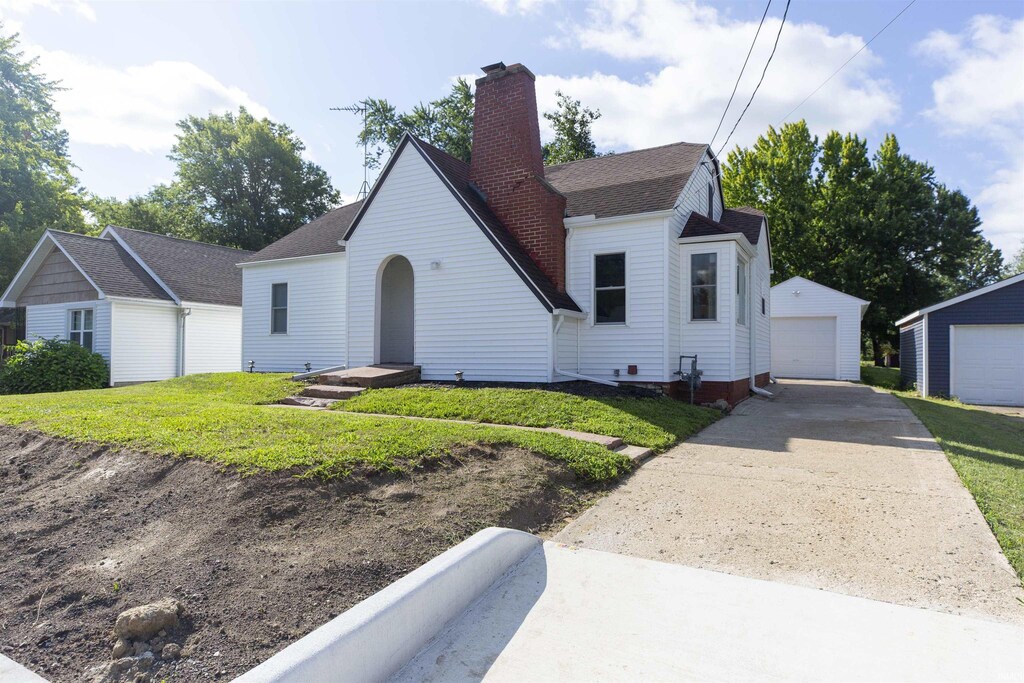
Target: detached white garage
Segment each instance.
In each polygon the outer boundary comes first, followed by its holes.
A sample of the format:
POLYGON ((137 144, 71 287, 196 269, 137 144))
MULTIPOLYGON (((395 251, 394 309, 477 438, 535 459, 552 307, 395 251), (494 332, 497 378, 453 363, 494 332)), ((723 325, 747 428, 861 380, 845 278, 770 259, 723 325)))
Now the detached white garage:
POLYGON ((777 377, 790 378, 860 380, 861 319, 871 303, 800 277, 795 277, 773 287, 771 291, 771 334, 772 374, 777 377))

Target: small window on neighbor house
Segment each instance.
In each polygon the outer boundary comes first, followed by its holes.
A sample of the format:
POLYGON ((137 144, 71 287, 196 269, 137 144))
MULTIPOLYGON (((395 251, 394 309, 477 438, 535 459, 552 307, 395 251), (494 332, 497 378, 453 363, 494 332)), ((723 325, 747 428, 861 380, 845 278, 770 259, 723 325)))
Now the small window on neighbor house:
POLYGON ((691 320, 717 320, 717 255, 713 253, 691 255, 691 320))
POLYGON ((747 325, 747 264, 739 260, 736 270, 736 303, 737 307, 736 314, 736 322, 741 325, 747 325))
POLYGON ((69 339, 92 352, 93 347, 93 319, 94 313, 92 309, 70 310, 69 339))
POLYGON ((707 217, 713 219, 714 195, 713 185, 710 181, 707 186, 707 217))
POLYGON ((594 319, 596 324, 624 324, 626 320, 626 283, 625 278, 626 258, 624 253, 595 255, 594 267, 595 271, 595 290, 594 319))
POLYGON ((762 316, 766 315, 766 301, 764 297, 761 297, 761 312, 762 316))
POLYGON ((288 321, 288 283, 278 283, 272 285, 271 320, 271 334, 286 334, 288 321))

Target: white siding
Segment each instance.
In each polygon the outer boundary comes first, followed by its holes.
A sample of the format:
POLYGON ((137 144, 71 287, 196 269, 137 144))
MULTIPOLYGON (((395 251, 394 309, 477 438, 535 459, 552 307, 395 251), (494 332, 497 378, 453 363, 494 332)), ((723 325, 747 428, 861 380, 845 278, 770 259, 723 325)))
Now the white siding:
POLYGON ((755 336, 755 375, 771 372, 771 319, 770 262, 768 250, 769 241, 766 228, 763 224, 757 247, 758 255, 754 262, 753 270, 751 311, 755 336), (762 314, 762 298, 764 302, 764 311, 762 314))
POLYGON ((682 294, 681 312, 682 318, 681 347, 676 355, 677 363, 679 354, 698 355, 698 368, 704 371, 704 381, 731 381, 738 378, 734 370, 735 347, 733 298, 734 294, 734 259, 735 243, 730 240, 695 244, 679 245, 682 294), (717 321, 691 321, 691 278, 690 271, 692 254, 717 253, 718 275, 718 300, 717 321))
POLYGON ((568 292, 589 317, 581 323, 580 336, 581 374, 614 380, 614 370, 619 369, 621 380, 661 382, 671 380, 666 374, 665 335, 667 310, 665 303, 665 221, 659 218, 629 223, 621 223, 574 228, 568 243, 568 292), (626 283, 627 317, 625 325, 595 325, 593 315, 594 255, 620 252, 626 253, 626 283), (638 375, 627 375, 627 365, 638 365, 638 375))
POLYGON ((833 316, 837 319, 839 379, 859 380, 860 376, 861 314, 861 302, 855 298, 820 285, 804 278, 796 277, 771 288, 772 309, 771 314, 776 317, 824 317, 833 316), (797 290, 800 296, 794 295, 797 290))
POLYGON ((109 300, 90 300, 78 302, 27 306, 26 311, 26 340, 31 341, 43 338, 53 338, 68 339, 69 317, 68 311, 75 309, 93 309, 94 321, 93 351, 103 356, 109 363, 111 358, 111 304, 109 300))
POLYGON ((411 144, 404 149, 347 245, 349 263, 348 282, 348 365, 353 366, 373 364, 378 356, 376 339, 377 291, 380 266, 390 255, 399 254, 410 260, 414 274, 415 322, 415 362, 421 366, 424 379, 452 380, 455 370, 463 370, 465 380, 548 381, 552 377, 552 317, 477 226, 411 144), (432 270, 431 262, 438 262, 441 266, 432 270))
MULTIPOLYGON (((587 322, 579 319, 565 317, 556 337, 556 352, 555 367, 565 371, 581 373, 578 353, 581 330, 587 322)), ((564 376, 555 376, 555 381, 562 381, 572 379, 564 376)))
POLYGON ((192 311, 185 321, 185 374, 215 372, 232 372, 241 370, 242 309, 236 306, 218 306, 183 302, 182 305, 192 311))
POLYGON ((169 379, 177 375, 178 361, 178 309, 174 304, 148 303, 118 300, 111 303, 111 384, 169 379))
POLYGON ((255 361, 256 371, 302 372, 307 361, 315 369, 345 364, 346 314, 345 292, 347 255, 336 255, 249 265, 243 268, 243 322, 242 362, 245 367, 250 360, 255 361), (288 283, 288 334, 270 334, 271 285, 275 283, 288 283))
MULTIPOLYGON (((714 177, 714 167, 710 156, 706 151, 703 159, 691 176, 683 190, 677 203, 677 211, 684 221, 688 218, 690 213, 695 211, 701 215, 707 215, 707 186, 709 182, 712 184, 714 196, 713 213, 712 219, 716 221, 720 220, 724 205, 719 190, 719 183, 714 177)), ((679 237, 679 230, 675 236, 679 237)), ((681 232, 682 225, 679 226, 681 232)))

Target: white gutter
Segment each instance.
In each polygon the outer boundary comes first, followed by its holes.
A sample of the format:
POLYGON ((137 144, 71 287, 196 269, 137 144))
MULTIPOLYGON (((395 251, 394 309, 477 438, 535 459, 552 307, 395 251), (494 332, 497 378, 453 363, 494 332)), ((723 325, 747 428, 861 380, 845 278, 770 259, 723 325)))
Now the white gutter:
POLYGON ((234 264, 238 268, 242 268, 267 264, 304 260, 308 260, 338 256, 345 256, 347 252, 343 250, 338 252, 332 252, 292 257, 287 257, 275 259, 269 259, 257 261, 250 261, 234 264))
POLYGON ((563 219, 563 223, 566 228, 574 228, 595 226, 604 226, 627 222, 632 222, 661 219, 674 215, 674 209, 663 210, 626 215, 598 218, 593 214, 582 216, 571 217, 563 219))
POLYGON ((558 367, 557 350, 558 343, 557 342, 558 334, 564 321, 564 315, 558 314, 556 322, 553 337, 553 344, 554 372, 556 374, 609 386, 618 387, 619 383, 613 381, 596 378, 569 371, 563 370, 558 367))
POLYGON ((582 312, 565 309, 557 308, 552 311, 552 315, 562 317, 569 317, 579 319, 587 319, 587 314, 582 312))

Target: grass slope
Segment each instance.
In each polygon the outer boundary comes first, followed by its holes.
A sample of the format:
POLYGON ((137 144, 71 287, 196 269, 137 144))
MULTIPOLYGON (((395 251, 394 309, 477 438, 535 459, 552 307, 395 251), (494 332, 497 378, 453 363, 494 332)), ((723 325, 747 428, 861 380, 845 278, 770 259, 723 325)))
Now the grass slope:
POLYGON ((861 362, 861 381, 865 384, 887 389, 892 390, 897 390, 901 388, 901 377, 899 368, 884 367, 876 366, 872 363, 866 362, 861 362))
POLYGON ((426 386, 373 390, 334 406, 340 410, 367 413, 466 420, 497 424, 511 424, 535 427, 554 427, 618 437, 629 444, 662 451, 712 423, 721 415, 718 411, 694 406, 666 398, 591 398, 544 390, 496 388, 465 388, 426 386))
POLYGON ((119 445, 155 453, 202 458, 246 471, 298 469, 305 474, 324 478, 343 477, 362 467, 380 470, 408 470, 429 459, 449 455, 454 448, 474 444, 510 444, 565 462, 578 476, 595 481, 611 481, 629 469, 629 459, 598 446, 553 434, 526 432, 498 427, 450 424, 265 406, 295 392, 295 386, 283 375, 226 373, 194 376, 115 389, 0 397, 0 422, 75 440, 119 445))
POLYGON ((971 408, 957 402, 916 396, 904 393, 899 395, 935 437, 964 484, 973 496, 993 531, 1006 556, 1020 577, 1024 580, 1024 418, 991 413, 971 408))

